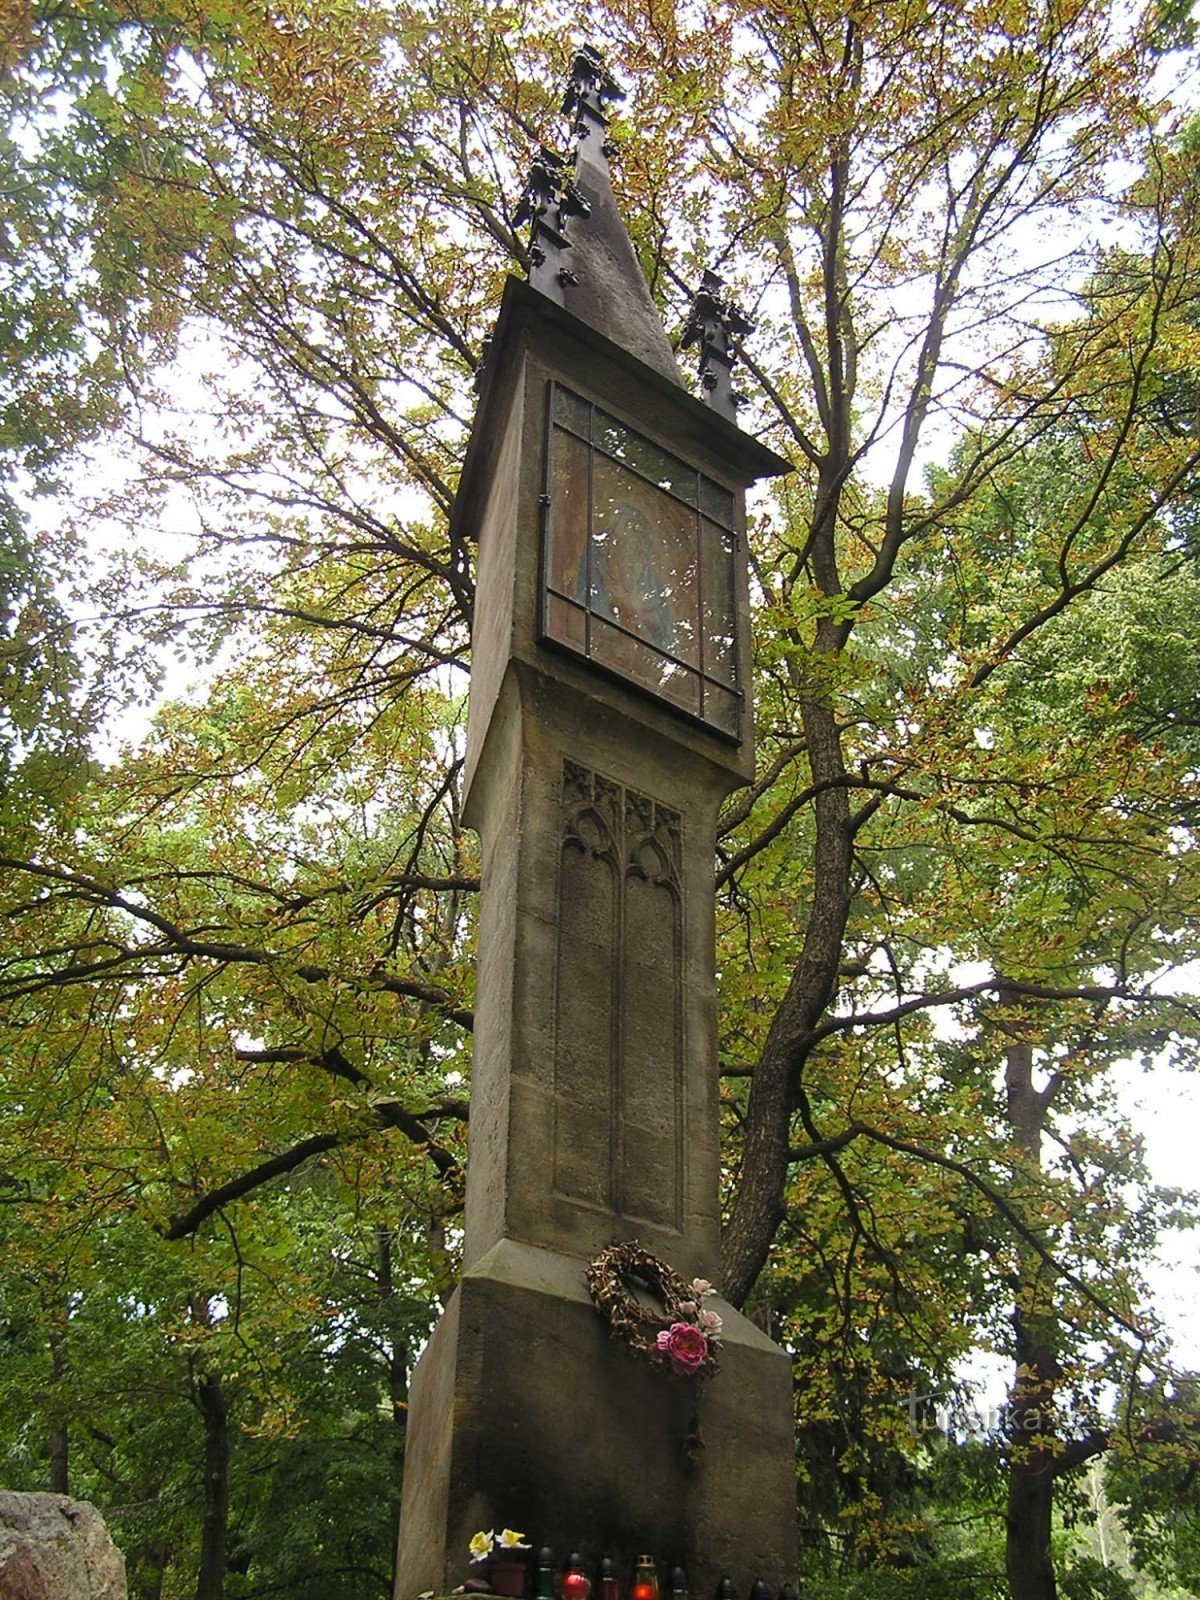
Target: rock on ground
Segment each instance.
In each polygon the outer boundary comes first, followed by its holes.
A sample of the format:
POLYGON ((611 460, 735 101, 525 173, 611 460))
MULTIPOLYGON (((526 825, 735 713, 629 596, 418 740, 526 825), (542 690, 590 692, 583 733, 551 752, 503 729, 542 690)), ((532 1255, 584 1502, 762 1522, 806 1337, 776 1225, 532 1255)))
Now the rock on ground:
POLYGON ((128 1600, 124 1558, 112 1541, 101 1517, 93 1506, 58 1494, 0 1492, 0 1600, 128 1600))

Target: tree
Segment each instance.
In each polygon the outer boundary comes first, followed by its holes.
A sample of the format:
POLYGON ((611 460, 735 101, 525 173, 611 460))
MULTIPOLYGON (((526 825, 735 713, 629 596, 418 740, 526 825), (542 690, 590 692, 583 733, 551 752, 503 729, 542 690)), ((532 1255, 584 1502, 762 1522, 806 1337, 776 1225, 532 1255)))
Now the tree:
MULTIPOLYGON (((1164 138, 1150 89, 1160 19, 1053 0, 996 13, 737 4, 704 16, 621 3, 587 15, 633 88, 623 133, 623 196, 655 290, 673 317, 712 250, 760 322, 744 356, 759 397, 749 422, 791 451, 800 470, 753 528, 763 771, 726 814, 720 882, 731 1161, 725 1288, 737 1303, 786 1283, 819 1199, 825 1287, 806 1275, 810 1341, 834 1374, 868 1303, 898 1391, 918 1332, 946 1367, 971 1324, 963 1296, 928 1321, 913 1310, 962 1238, 998 1240, 971 1265, 991 1286, 1054 1276, 1053 1317, 1122 1341, 1139 1322, 1136 1289, 1102 1259, 1093 1283, 1058 1190, 1007 1127, 994 1076, 1012 1050, 1066 1059, 1081 1091, 1130 1039, 1185 1043, 1192 1019, 1159 978, 1189 955, 1191 771, 1182 752, 1145 763, 1146 727, 1087 675, 1087 630, 1128 574, 1190 574, 1198 441, 1187 410, 1196 372, 1194 161, 1164 138), (909 1260, 900 1212, 943 1244, 909 1260), (1120 251, 1093 244, 1108 207, 1125 221, 1120 251), (1038 666, 1075 717, 1025 687, 1038 666), (950 1018, 971 1047, 950 1052, 933 1018, 950 1018), (1122 193, 1119 161, 1141 161, 1146 176, 1122 193)), ((505 264, 524 258, 514 219, 521 162, 552 126, 563 44, 551 19, 500 9, 163 3, 33 12, 9 59, 20 107, 59 95, 54 147, 85 153, 60 166, 16 141, 16 169, 36 172, 40 213, 71 225, 72 249, 30 248, 96 308, 107 433, 100 482, 68 502, 80 528, 157 528, 162 546, 80 579, 115 664, 133 674, 158 640, 212 666, 204 693, 164 713, 148 748, 115 764, 63 832, 8 848, 0 995, 36 1082, 51 1086, 60 1060, 88 1060, 118 1125, 68 1095, 51 1118, 61 1150, 112 1179, 169 1242, 212 1241, 236 1209, 273 1210, 282 1181, 359 1149, 396 1151, 439 1288, 452 1266, 439 1244, 459 1195, 473 866, 458 823, 456 716, 470 640, 472 555, 446 529, 474 370, 505 264)), ((1047 1592, 1044 1571, 1015 1600, 1047 1592)))

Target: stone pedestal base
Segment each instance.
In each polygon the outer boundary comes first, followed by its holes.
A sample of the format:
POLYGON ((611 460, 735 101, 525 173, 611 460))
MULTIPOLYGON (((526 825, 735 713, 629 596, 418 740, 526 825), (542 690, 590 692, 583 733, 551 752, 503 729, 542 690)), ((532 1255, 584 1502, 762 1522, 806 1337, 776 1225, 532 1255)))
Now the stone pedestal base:
POLYGON ((503 1239, 466 1273, 416 1369, 412 1385, 395 1600, 410 1600, 423 1591, 447 1592, 468 1577, 468 1541, 476 1531, 513 1526, 563 1559, 576 1550, 592 1568, 605 1555, 630 1568, 637 1555, 651 1552, 663 1566, 682 1565, 693 1593, 709 1597, 723 1573, 731 1576, 743 1596, 759 1575, 776 1589, 793 1575, 796 1550, 794 1445, 791 1423, 791 1366, 787 1355, 733 1309, 712 1301, 725 1319, 720 1373, 701 1387, 648 1368, 611 1340, 587 1293, 582 1260, 503 1239), (685 1450, 693 1417, 698 1417, 704 1447, 692 1466, 685 1450))

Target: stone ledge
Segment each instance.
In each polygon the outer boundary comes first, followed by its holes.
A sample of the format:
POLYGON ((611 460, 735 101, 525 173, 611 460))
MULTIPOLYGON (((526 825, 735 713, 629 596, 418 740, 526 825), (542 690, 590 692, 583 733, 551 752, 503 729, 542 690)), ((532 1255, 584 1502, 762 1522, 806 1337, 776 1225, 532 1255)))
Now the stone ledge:
POLYGON ((698 1386, 651 1369, 611 1340, 587 1293, 582 1260, 504 1239, 466 1272, 414 1373, 411 1394, 414 1421, 404 1493, 396 1600, 449 1593, 465 1575, 467 1543, 477 1530, 511 1525, 564 1556, 575 1549, 591 1564, 604 1555, 631 1560, 643 1549, 687 1571, 694 1595, 710 1596, 727 1572, 743 1595, 759 1575, 778 1586, 795 1568, 794 1443, 791 1428, 791 1364, 787 1354, 732 1308, 716 1302, 726 1317, 719 1373, 698 1386), (688 1447, 697 1426, 705 1446, 698 1456, 688 1447), (736 1479, 741 1492, 735 1504, 727 1488, 736 1479))

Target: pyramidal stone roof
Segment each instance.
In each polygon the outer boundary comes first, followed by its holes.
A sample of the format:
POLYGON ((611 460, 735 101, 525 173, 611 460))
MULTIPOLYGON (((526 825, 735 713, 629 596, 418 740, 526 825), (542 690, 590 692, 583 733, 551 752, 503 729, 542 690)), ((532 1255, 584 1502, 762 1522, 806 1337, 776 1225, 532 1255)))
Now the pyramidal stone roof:
POLYGON ((624 95, 595 50, 584 46, 574 58, 563 110, 574 117, 576 156, 573 170, 549 149, 543 149, 532 168, 523 203, 523 215, 533 222, 529 282, 537 289, 665 377, 683 387, 683 380, 612 191, 609 169, 608 107, 624 95))

